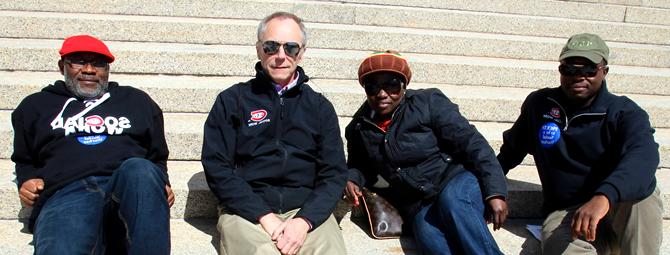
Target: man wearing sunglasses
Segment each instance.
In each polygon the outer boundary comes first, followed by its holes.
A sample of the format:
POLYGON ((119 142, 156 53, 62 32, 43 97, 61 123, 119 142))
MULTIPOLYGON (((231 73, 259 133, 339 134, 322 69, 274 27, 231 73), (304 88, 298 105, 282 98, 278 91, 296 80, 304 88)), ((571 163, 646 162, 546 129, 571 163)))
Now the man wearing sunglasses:
POLYGON ((305 51, 306 35, 301 19, 291 13, 277 12, 263 19, 258 27, 256 49, 259 60, 255 67, 256 77, 246 82, 237 84, 221 92, 215 102, 205 124, 202 160, 209 187, 220 201, 221 209, 217 228, 221 234, 220 249, 222 254, 346 254, 340 229, 332 214, 344 186, 347 176, 343 147, 336 114, 332 105, 324 96, 314 91, 306 83, 309 79, 299 64, 305 51))
POLYGON ((559 57, 560 87, 541 89, 530 94, 522 105, 520 115, 512 127, 503 133, 503 143, 498 158, 505 172, 521 163, 527 153, 533 156, 543 186, 544 208, 547 214, 542 231, 542 254, 599 254, 603 253, 640 254, 659 254, 662 235, 662 205, 656 183, 655 174, 659 161, 658 146, 653 137, 654 130, 651 126, 647 113, 627 97, 613 95, 607 90, 606 77, 608 70, 609 48, 599 36, 592 34, 576 34, 568 40, 559 57))
POLYGON ((400 211, 404 221, 403 234, 413 233, 420 254, 502 254, 487 226, 487 221, 493 223, 496 230, 500 228, 508 214, 505 199, 507 192, 504 175, 493 150, 485 139, 458 111, 458 106, 454 104, 438 89, 406 90, 412 73, 406 60, 398 52, 388 51, 375 53, 366 58, 359 66, 359 83, 364 87, 367 99, 354 115, 346 130, 350 179, 345 190, 346 197, 356 206, 360 205, 361 187, 366 187, 379 192, 400 211), (388 183, 388 188, 374 189, 379 179, 378 175, 388 183))
POLYGON ((166 165, 168 150, 164 134, 162 110, 147 94, 137 89, 108 81, 110 65, 115 59, 105 44, 99 39, 86 35, 68 37, 63 43, 58 64, 65 81, 59 81, 24 99, 12 114, 15 138, 12 159, 15 163, 19 196, 24 205, 33 207, 29 227, 33 232, 35 254, 121 254, 170 254, 169 207, 174 203, 174 195, 169 185, 166 165))

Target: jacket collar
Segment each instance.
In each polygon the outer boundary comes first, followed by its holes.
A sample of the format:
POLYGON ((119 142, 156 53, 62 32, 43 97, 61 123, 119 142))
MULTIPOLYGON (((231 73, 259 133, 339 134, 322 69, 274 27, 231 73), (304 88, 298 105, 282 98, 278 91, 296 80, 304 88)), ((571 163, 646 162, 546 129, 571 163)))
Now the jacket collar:
MULTIPOLYGON (((256 76, 255 76, 257 80, 261 81, 260 83, 264 88, 272 90, 276 95, 276 91, 273 84, 272 80, 262 67, 261 63, 259 60, 255 65, 256 76)), ((305 73, 301 66, 297 66, 296 71, 298 74, 298 78, 296 86, 295 86, 284 93, 285 95, 295 91, 301 91, 302 89, 301 84, 305 83, 309 81, 309 77, 305 73)))
MULTIPOLYGON (((369 121, 372 121, 374 114, 373 110, 370 107, 366 99, 353 116, 353 118, 360 118, 365 119, 369 121)), ((398 106, 395 110, 393 114, 392 114, 394 119, 397 119, 402 112, 405 107, 408 98, 414 97, 415 91, 411 90, 405 90, 405 94, 401 100, 398 106)))
MULTIPOLYGON (((585 107, 575 110, 571 110, 574 112, 579 112, 587 110, 591 112, 606 112, 609 105, 612 99, 613 95, 608 91, 607 87, 606 80, 603 80, 602 85, 600 89, 595 96, 593 101, 590 106, 585 107)), ((553 89, 552 93, 549 94, 549 97, 555 100, 565 106, 569 105, 569 100, 560 87, 558 87, 553 89)))

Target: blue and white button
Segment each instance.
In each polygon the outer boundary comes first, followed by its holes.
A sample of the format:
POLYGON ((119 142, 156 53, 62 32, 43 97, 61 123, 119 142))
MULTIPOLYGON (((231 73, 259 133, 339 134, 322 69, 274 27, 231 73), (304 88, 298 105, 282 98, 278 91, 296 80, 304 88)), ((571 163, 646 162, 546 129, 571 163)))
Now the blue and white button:
POLYGON ((539 135, 539 140, 541 144, 544 148, 549 148, 551 147, 559 141, 561 134, 560 128, 556 123, 552 122, 547 122, 540 128, 539 135))

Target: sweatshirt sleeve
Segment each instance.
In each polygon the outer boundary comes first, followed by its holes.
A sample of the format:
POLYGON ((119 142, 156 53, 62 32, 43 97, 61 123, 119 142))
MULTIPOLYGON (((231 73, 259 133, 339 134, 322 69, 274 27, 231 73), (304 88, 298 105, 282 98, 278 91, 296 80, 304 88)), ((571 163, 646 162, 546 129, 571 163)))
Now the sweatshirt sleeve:
POLYGON ((616 119, 617 131, 614 137, 615 140, 622 145, 620 149, 620 159, 617 165, 613 171, 601 184, 596 193, 604 194, 609 200, 612 207, 618 202, 640 200, 645 198, 653 192, 656 186, 655 173, 659 164, 659 158, 658 145, 654 140, 653 134, 654 130, 651 126, 648 114, 633 102, 629 100, 624 111, 619 112, 616 119))
POLYGON ((265 214, 272 212, 270 207, 266 204, 262 198, 255 194, 247 182, 235 174, 235 155, 237 131, 241 120, 235 118, 236 106, 230 102, 239 99, 236 95, 228 93, 236 87, 232 87, 219 94, 212 108, 204 125, 204 138, 201 159, 208 185, 211 190, 228 212, 239 216, 253 223, 258 223, 258 219, 265 214), (225 98, 231 99, 227 104, 225 98))
POLYGON ((507 174, 510 169, 514 168, 520 164, 528 153, 528 148, 530 141, 528 141, 529 128, 528 130, 529 122, 528 124, 529 119, 528 106, 531 96, 528 96, 521 107, 521 111, 519 116, 511 128, 503 132, 503 143, 499 151, 497 158, 505 174, 507 174))
POLYGON ((486 140, 460 113, 457 105, 453 103, 439 90, 435 90, 430 96, 429 103, 431 118, 436 134, 441 144, 447 148, 447 152, 468 169, 478 178, 482 189, 483 197, 487 199, 493 196, 500 196, 507 197, 507 192, 506 181, 502 169, 495 156, 495 153, 486 140))
POLYGON ((35 165, 35 158, 36 153, 32 147, 34 136, 28 132, 28 125, 24 122, 23 115, 24 107, 19 106, 12 114, 12 124, 14 131, 13 153, 11 159, 15 164, 15 169, 17 181, 17 187, 20 187, 27 180, 35 178, 39 178, 38 171, 39 170, 35 165))
MULTIPOLYGON (((168 146, 167 146, 164 129, 164 122, 163 113, 160 108, 153 100, 149 99, 151 104, 152 122, 153 125, 150 129, 148 136, 149 141, 148 146, 147 159, 151 161, 155 164, 161 169, 165 172, 166 176, 168 176, 167 167, 167 161, 169 154, 168 146)), ((169 178, 166 180, 168 185, 170 185, 169 178)))
POLYGON ((341 134, 336 113, 333 106, 326 98, 322 96, 320 101, 319 110, 320 135, 317 141, 318 156, 317 173, 315 181, 315 187, 296 216, 308 219, 312 224, 314 229, 320 225, 328 218, 335 208, 337 201, 341 199, 348 176, 344 154, 341 134))

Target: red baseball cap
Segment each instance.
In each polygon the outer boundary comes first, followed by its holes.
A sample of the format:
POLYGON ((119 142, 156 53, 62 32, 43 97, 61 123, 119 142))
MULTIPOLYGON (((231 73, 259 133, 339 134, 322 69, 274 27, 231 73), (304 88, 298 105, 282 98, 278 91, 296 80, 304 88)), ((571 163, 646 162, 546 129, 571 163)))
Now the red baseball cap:
POLYGON ((100 40, 96 38, 89 35, 75 35, 77 36, 72 36, 65 39, 59 52, 61 57, 72 53, 79 52, 88 52, 97 53, 105 56, 109 59, 109 63, 113 62, 115 58, 109 50, 107 46, 100 40))

